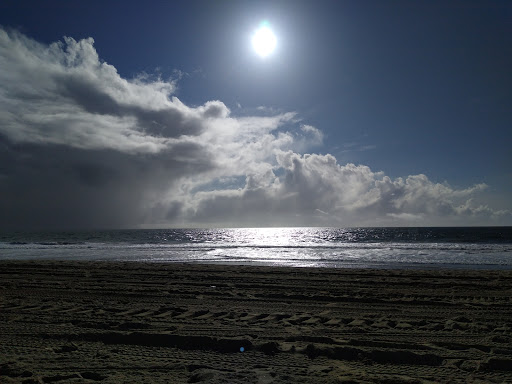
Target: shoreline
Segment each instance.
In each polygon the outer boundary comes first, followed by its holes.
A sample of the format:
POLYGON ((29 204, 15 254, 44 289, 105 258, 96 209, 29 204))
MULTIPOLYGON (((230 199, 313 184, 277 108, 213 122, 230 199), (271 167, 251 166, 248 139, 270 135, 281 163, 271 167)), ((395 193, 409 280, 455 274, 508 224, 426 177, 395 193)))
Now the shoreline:
POLYGON ((0 267, 0 382, 12 383, 80 382, 85 383, 147 382, 264 383, 349 383, 397 382, 402 383, 459 382, 512 382, 512 270, 310 268, 199 264, 84 261, 1 261, 0 267))
POLYGON ((55 257, 41 258, 12 258, 0 258, 0 264, 5 263, 35 264, 72 263, 88 265, 96 263, 117 265, 132 264, 136 265, 175 266, 179 267, 184 266, 203 265, 207 266, 225 268, 243 268, 247 267, 252 268, 291 269, 318 270, 349 270, 353 271, 364 270, 387 271, 451 271, 464 273, 464 271, 471 272, 498 272, 500 271, 512 273, 512 265, 506 264, 495 264, 437 263, 409 263, 399 262, 391 263, 387 262, 379 263, 348 262, 336 264, 332 263, 322 266, 314 265, 301 265, 285 264, 277 262, 273 264, 265 262, 257 262, 249 261, 245 262, 237 261, 207 261, 203 260, 197 261, 182 261, 146 259, 141 260, 133 259, 117 259, 93 258, 89 259, 83 258, 59 258, 55 257))

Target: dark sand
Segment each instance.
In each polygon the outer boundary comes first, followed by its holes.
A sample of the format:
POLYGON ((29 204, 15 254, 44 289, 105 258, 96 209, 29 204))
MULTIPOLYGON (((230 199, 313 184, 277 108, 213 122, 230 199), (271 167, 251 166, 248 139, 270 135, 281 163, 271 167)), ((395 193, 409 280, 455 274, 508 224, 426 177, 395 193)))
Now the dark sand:
POLYGON ((512 383, 512 272, 313 269, 161 264, 76 262, 4 262, 0 263, 0 383, 336 383, 512 383))

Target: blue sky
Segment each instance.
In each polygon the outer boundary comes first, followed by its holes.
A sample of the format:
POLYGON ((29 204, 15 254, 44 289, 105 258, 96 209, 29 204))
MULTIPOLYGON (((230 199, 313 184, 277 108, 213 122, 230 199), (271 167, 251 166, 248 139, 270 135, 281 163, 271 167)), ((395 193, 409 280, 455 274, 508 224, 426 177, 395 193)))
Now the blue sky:
MULTIPOLYGON (((0 7, 0 25, 10 37, 4 41, 5 51, 20 37, 48 46, 66 36, 78 41, 92 37, 99 61, 115 68, 120 79, 144 81, 147 86, 159 81, 172 84, 172 90, 165 90, 168 101, 177 96, 189 113, 198 113, 210 101, 217 101, 230 111, 216 115, 218 125, 251 122, 253 126, 243 135, 229 138, 224 147, 243 152, 245 140, 254 144, 264 136, 247 137, 247 133, 260 129, 273 142, 261 142, 262 148, 274 148, 264 157, 247 159, 242 168, 222 172, 213 168, 227 168, 223 162, 239 157, 234 153, 222 160, 206 142, 207 128, 197 129, 194 145, 209 155, 204 168, 194 169, 199 160, 187 155, 190 162, 166 163, 170 182, 165 186, 146 180, 147 188, 125 200, 138 207, 136 215, 121 215, 111 223, 87 218, 76 222, 63 216, 53 223, 27 213, 17 226, 36 221, 42 226, 233 225, 484 225, 512 224, 512 150, 512 5, 506 1, 284 1, 202 1, 172 2, 99 1, 81 2, 51 1, 4 1, 0 7), (267 19, 277 38, 277 50, 264 59, 257 56, 250 45, 251 35, 262 21, 267 19), (364 186, 347 187, 346 168, 327 173, 328 153, 341 168, 350 163, 360 167, 356 183, 373 173, 364 186), (409 189, 417 175, 426 175, 425 190, 413 192, 409 189), (397 190, 385 196, 383 177, 389 178, 397 190), (254 190, 250 189, 250 177, 268 180, 254 190), (274 207, 264 215, 251 215, 251 210, 261 214, 263 205, 274 207), (339 177, 340 185, 328 184, 326 179, 339 177), (414 176, 407 187, 399 184, 410 176, 414 176), (319 156, 313 163, 304 154, 319 156), (350 194, 367 196, 360 202, 350 194), (147 198, 151 194, 154 204, 148 208, 147 198), (190 169, 190 173, 176 172, 175 168, 190 169), (276 120, 269 127, 264 118, 276 120), (168 213, 155 218, 154 211, 168 213)), ((28 127, 14 128, 1 133, 9 153, 31 152, 45 137, 54 146, 74 148, 61 158, 92 150, 124 152, 111 146, 79 145, 71 141, 49 139, 42 127, 30 127, 31 136, 15 135, 15 128, 28 133, 28 127)), ((3 184, 13 206, 25 206, 19 197, 20 180, 37 174, 27 168, 4 171, 3 184)), ((126 189, 129 182, 123 177, 110 182, 109 190, 87 190, 85 211, 101 208, 97 201, 114 193, 115 186, 126 189)), ((10 117, 35 106, 27 98, 15 100, 5 92, 3 100, 10 117)), ((93 115, 124 117, 119 112, 91 110, 91 101, 79 103, 74 92, 75 106, 93 115)), ((113 159, 115 173, 143 155, 132 153, 130 159, 113 159)), ((104 174, 97 163, 85 174, 104 174)), ((148 131, 138 114, 137 132, 148 131)), ((126 116, 131 116, 142 107, 131 104, 126 116)), ((54 178, 65 180, 69 175, 52 173, 54 178)), ((46 197, 27 194, 27 198, 42 200, 46 197)), ((82 186, 61 182, 72 190, 82 186)), ((69 137, 65 126, 58 137, 69 137)), ((52 195, 52 189, 45 185, 46 196, 52 195)), ((47 115, 41 103, 37 112, 47 115)), ((54 209, 65 211, 64 206, 54 205, 54 209)), ((116 99, 116 105, 128 105, 116 99)), ((39 208, 41 218, 47 212, 39 208)), ((4 162, 14 161, 14 154, 4 162)))

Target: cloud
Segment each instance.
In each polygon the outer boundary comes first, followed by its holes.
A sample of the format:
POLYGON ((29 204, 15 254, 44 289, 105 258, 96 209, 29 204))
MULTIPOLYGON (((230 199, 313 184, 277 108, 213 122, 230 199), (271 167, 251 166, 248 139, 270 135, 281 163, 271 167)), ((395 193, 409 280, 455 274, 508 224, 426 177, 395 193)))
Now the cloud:
POLYGON ((256 222, 262 224, 285 225, 291 222, 303 225, 327 225, 340 226, 363 225, 432 225, 473 224, 481 220, 510 218, 510 211, 496 212, 486 206, 474 204, 472 198, 467 198, 485 190, 488 186, 481 184, 465 189, 455 189, 445 184, 434 183, 424 175, 415 175, 393 180, 381 172, 374 172, 367 166, 350 164, 340 165, 333 156, 313 154, 300 155, 291 151, 277 153, 277 166, 262 173, 248 176, 244 187, 236 189, 203 191, 192 196, 187 196, 190 209, 185 215, 198 221, 208 223, 218 220, 231 220, 234 216, 242 223, 256 222), (284 170, 284 174, 279 177, 274 173, 275 169, 284 170))
POLYGON ((177 82, 143 74, 133 79, 123 78, 112 65, 100 60, 92 38, 77 41, 69 37, 49 45, 39 43, 18 32, 0 28, 0 194, 0 227, 11 228, 131 227, 149 225, 380 225, 414 222, 420 224, 451 222, 498 222, 511 217, 508 211, 497 211, 475 203, 474 197, 485 192, 486 185, 481 184, 464 189, 455 189, 446 184, 435 184, 422 174, 394 180, 363 165, 340 165, 332 155, 300 154, 323 143, 324 134, 312 125, 302 124, 299 113, 270 108, 258 109, 250 116, 235 116, 221 100, 210 100, 197 107, 187 106, 174 96, 177 82))
POLYGON ((165 150, 173 143, 172 138, 199 135, 205 128, 204 117, 224 116, 229 112, 221 102, 210 102, 196 109, 188 108, 176 98, 169 98, 175 87, 174 83, 160 80, 146 82, 140 79, 128 80, 121 78, 114 67, 99 60, 91 38, 77 41, 71 38, 47 46, 38 43, 18 33, 0 30, 0 63, 3 69, 0 78, 3 90, 0 94, 0 102, 3 108, 0 117, 4 134, 16 142, 23 142, 61 144, 86 149, 111 149, 134 153, 153 153, 165 150))
POLYGON ((317 146, 322 145, 324 137, 323 132, 311 125, 309 125, 305 124, 301 126, 301 130, 307 135, 309 136, 308 138, 310 143, 317 146))

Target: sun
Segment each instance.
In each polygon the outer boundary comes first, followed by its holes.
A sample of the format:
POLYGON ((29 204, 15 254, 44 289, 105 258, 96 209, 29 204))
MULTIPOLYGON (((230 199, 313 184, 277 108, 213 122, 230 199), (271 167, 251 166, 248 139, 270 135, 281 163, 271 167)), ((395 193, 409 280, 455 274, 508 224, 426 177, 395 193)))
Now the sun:
POLYGON ((276 37, 273 32, 270 28, 268 22, 263 22, 260 26, 255 32, 252 37, 252 45, 256 53, 262 58, 266 57, 272 53, 275 49, 277 41, 276 37))

